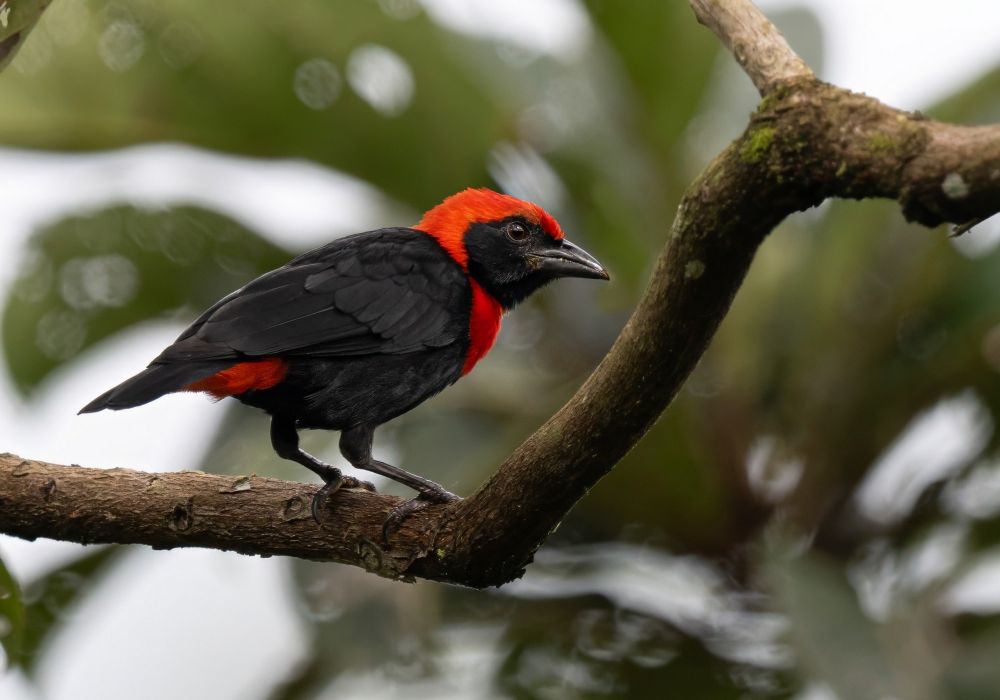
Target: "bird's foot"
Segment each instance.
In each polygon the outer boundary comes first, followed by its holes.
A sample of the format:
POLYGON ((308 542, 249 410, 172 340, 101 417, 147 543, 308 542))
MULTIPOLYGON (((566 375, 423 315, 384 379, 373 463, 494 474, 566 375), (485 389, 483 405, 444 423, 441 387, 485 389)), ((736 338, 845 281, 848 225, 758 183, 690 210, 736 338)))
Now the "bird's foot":
POLYGON ((405 502, 391 511, 383 523, 382 529, 383 541, 386 545, 390 536, 397 532, 407 517, 433 503, 446 503, 461 500, 459 496, 448 491, 441 487, 437 489, 421 491, 418 496, 405 502))
POLYGON ((321 488, 316 491, 311 502, 311 511, 313 519, 319 524, 323 523, 323 514, 327 509, 327 503, 330 497, 342 488, 353 489, 362 489, 373 493, 376 489, 372 483, 349 476, 344 476, 339 469, 334 468, 321 488))

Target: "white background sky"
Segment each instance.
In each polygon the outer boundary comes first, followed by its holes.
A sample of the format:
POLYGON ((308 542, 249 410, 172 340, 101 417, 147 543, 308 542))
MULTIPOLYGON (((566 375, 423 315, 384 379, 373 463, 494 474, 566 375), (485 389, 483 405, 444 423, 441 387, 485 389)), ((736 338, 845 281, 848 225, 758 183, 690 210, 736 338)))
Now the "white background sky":
MULTIPOLYGON (((286 563, 211 552, 141 552, 120 569, 77 616, 91 620, 85 625, 69 625, 48 659, 40 697, 11 674, 0 678, 0 698, 7 700, 133 699, 141 686, 143 698, 209 697, 249 699, 268 668, 282 668, 302 654, 306 642, 285 589, 286 563), (211 672, 212 668, 238 668, 242 683, 211 672)), ((259 230, 297 245, 321 241, 324 231, 404 223, 377 220, 378 195, 360 183, 318 167, 300 163, 263 163, 169 147, 153 147, 114 154, 63 156, 0 150, 0 171, 17 175, 5 179, 0 195, 0 260, 15 260, 33 225, 64 212, 123 198, 149 203, 195 200, 238 215, 259 230)), ((162 324, 141 329, 104 347, 49 383, 28 412, 0 372, 0 450, 61 462, 166 470, 185 466, 205 446, 222 412, 197 396, 170 397, 133 411, 76 418, 75 409, 120 379, 123 366, 139 368, 177 333, 179 328, 162 324)), ((826 47, 825 79, 905 108, 922 108, 1000 62, 1000 4, 995 0, 769 0, 760 4, 766 10, 804 5, 815 10, 825 29, 826 47)), ((464 30, 486 30, 557 53, 578 51, 586 47, 587 23, 572 0, 522 0, 499 3, 486 0, 423 0, 434 15, 464 30)), ((77 548, 52 542, 27 543, 0 536, 0 552, 17 575, 29 580, 77 548)), ((11 265, 0 266, 0 289, 9 285, 11 265)))

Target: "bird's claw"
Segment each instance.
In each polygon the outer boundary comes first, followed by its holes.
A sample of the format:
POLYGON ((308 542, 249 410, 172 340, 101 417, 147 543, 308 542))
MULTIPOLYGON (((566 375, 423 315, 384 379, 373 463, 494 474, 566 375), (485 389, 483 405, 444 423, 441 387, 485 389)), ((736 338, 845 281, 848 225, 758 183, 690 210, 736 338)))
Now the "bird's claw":
POLYGON ((392 510, 383 522, 382 529, 383 542, 387 544, 390 536, 398 531, 405 519, 414 513, 425 508, 429 505, 435 503, 446 503, 461 500, 460 497, 442 488, 438 490, 421 492, 415 497, 403 503, 392 510))
POLYGON ((338 470, 337 474, 329 479, 314 495, 311 504, 311 513, 314 520, 318 525, 324 522, 322 515, 326 509, 327 502, 331 496, 341 489, 360 489, 371 492, 375 491, 374 485, 370 482, 343 475, 338 470))
POLYGON ((311 504, 311 513, 314 520, 317 524, 323 524, 323 519, 320 514, 325 510, 326 503, 329 497, 336 493, 344 484, 345 478, 338 472, 337 474, 325 482, 323 486, 318 489, 314 495, 311 504))
POLYGON ((352 489, 359 489, 371 492, 376 492, 375 486, 370 482, 347 476, 342 476, 341 488, 352 489))

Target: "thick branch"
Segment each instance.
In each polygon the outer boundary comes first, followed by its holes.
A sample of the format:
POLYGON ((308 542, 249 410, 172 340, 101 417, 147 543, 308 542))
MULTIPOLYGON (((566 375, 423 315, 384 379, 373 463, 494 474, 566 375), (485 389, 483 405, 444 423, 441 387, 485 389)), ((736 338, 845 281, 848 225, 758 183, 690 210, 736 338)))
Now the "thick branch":
POLYGON ((309 505, 317 486, 254 476, 218 476, 200 472, 148 473, 124 469, 92 469, 26 460, 4 453, 0 457, 0 531, 28 539, 44 537, 83 543, 140 543, 163 549, 187 546, 208 547, 266 556, 282 555, 355 564, 392 578, 403 576, 414 555, 425 551, 414 543, 430 539, 418 524, 440 517, 434 506, 407 521, 397 536, 408 544, 386 554, 377 543, 381 542, 381 523, 400 498, 344 489, 330 500, 336 516, 328 526, 320 528, 313 522, 309 505))
POLYGON ((474 586, 498 585, 519 576, 539 545, 573 505, 611 469, 663 412, 706 348, 744 278, 759 243, 788 214, 817 205, 827 197, 897 199, 906 217, 928 226, 984 218, 1000 210, 1000 126, 962 127, 934 122, 816 80, 755 8, 743 0, 691 0, 701 19, 744 55, 741 61, 765 95, 745 132, 712 162, 686 192, 645 294, 610 352, 576 395, 508 458, 479 492, 462 502, 430 507, 413 515, 387 547, 379 547, 381 521, 399 499, 376 494, 348 491, 335 496, 330 520, 322 529, 309 521, 305 505, 316 487, 253 477, 238 479, 187 473, 153 475, 121 470, 100 471, 0 458, 0 531, 25 537, 47 536, 76 541, 146 543, 157 547, 204 546, 260 554, 282 554, 356 564, 390 577, 416 576, 474 586))

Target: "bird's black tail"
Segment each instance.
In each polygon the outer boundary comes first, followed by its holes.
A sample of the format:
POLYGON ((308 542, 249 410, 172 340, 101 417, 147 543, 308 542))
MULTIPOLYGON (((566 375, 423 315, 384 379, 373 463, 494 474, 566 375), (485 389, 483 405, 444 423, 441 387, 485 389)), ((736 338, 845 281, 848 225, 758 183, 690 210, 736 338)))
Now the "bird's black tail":
POLYGON ((181 390, 186 386, 205 378, 232 365, 233 361, 208 361, 196 363, 153 364, 141 372, 104 393, 79 410, 79 414, 95 412, 106 409, 117 410, 139 406, 159 398, 165 394, 181 390))

